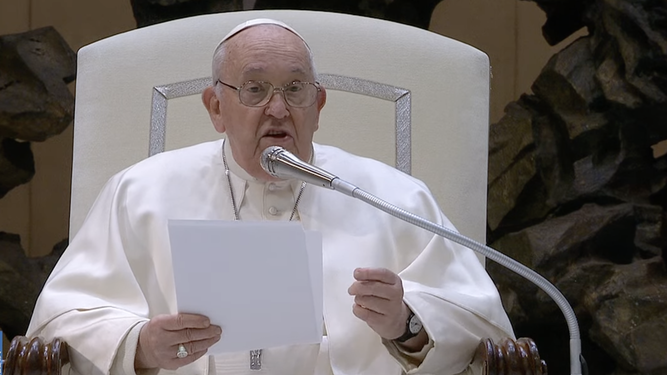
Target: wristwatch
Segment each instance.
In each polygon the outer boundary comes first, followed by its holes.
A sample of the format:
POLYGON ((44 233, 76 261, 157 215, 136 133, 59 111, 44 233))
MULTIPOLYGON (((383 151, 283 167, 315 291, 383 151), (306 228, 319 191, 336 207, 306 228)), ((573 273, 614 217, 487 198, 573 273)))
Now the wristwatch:
POLYGON ((420 333, 423 328, 422 324, 418 317, 414 314, 411 310, 406 323, 406 329, 403 335, 394 340, 397 342, 402 343, 416 336, 420 333))

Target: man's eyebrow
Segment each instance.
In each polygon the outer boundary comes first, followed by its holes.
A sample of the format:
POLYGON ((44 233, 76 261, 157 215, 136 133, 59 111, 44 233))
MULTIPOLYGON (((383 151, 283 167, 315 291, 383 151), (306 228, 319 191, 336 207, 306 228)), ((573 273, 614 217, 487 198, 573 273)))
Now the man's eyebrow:
MULTIPOLYGON (((241 74, 243 75, 247 74, 260 73, 266 72, 264 71, 268 70, 263 67, 254 66, 251 66, 244 68, 241 74)), ((301 67, 294 67, 289 71, 292 73, 304 74, 308 74, 307 70, 301 67)))
POLYGON ((265 71, 265 69, 261 67, 253 66, 255 67, 251 66, 249 67, 245 67, 241 73, 244 74, 260 73, 265 71))
POLYGON ((298 67, 294 67, 291 72, 294 73, 307 74, 307 71, 302 68, 298 67))

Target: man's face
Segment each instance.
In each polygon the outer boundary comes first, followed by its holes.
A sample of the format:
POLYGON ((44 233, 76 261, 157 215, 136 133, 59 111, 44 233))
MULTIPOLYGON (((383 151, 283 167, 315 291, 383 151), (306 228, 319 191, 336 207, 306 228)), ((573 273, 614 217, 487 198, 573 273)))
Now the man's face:
MULTIPOLYGON (((303 108, 295 108, 288 105, 281 93, 276 92, 266 105, 259 107, 248 107, 240 102, 238 92, 233 89, 218 84, 203 93, 203 100, 208 109, 213 123, 217 131, 226 133, 229 145, 238 164, 254 177, 264 180, 273 179, 261 169, 260 160, 262 151, 271 145, 281 146, 307 162, 311 156, 313 134, 318 129, 319 114, 326 101, 326 94, 323 88, 313 105, 303 108)), ((239 87, 249 80, 269 82, 275 87, 281 87, 295 81, 314 82, 314 73, 308 57, 308 52, 302 40, 286 29, 273 25, 258 25, 245 30, 226 41, 226 57, 224 66, 220 67, 219 74, 220 80, 233 86, 239 87)))

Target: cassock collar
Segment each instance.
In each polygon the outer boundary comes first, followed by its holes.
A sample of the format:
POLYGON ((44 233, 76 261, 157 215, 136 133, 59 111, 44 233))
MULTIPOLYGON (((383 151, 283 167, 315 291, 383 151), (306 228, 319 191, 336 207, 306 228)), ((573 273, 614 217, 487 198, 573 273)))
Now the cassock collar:
MULTIPOLYGON (((230 171, 241 179, 251 184, 265 184, 269 183, 260 180, 252 176, 235 161, 231 148, 226 144, 230 141, 224 141, 224 147, 223 151, 227 160, 230 171)), ((301 188, 302 180, 291 179, 289 180, 284 180, 272 181, 273 184, 280 186, 290 185, 292 190, 296 196, 301 188)), ((315 164, 315 156, 314 147, 312 147, 310 163, 315 164)))

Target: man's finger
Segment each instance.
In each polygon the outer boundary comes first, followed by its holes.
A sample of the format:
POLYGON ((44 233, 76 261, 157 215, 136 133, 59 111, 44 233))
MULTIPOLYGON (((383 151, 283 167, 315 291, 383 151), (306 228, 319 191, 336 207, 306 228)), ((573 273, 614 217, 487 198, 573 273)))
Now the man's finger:
POLYGON ((356 296, 372 296, 385 299, 387 300, 402 299, 401 290, 396 287, 396 285, 391 285, 375 281, 356 281, 348 290, 348 294, 356 296))
POLYGON ((377 313, 371 310, 365 308, 354 303, 353 308, 353 313, 356 317, 365 322, 371 327, 379 323, 384 319, 383 315, 377 313))
POLYGON ((220 337, 215 337, 217 338, 212 338, 204 340, 202 340, 191 343, 192 350, 191 354, 198 353, 204 351, 204 352, 208 350, 209 348, 220 340, 220 337))
MULTIPOLYGON (((204 351, 208 350, 212 345, 219 341, 220 337, 212 338, 183 343, 184 346, 189 354, 189 355, 193 355, 198 353, 204 351)), ((175 354, 178 349, 178 345, 170 347, 170 350, 176 348, 172 350, 175 354)))
POLYGON ((207 350, 205 350, 198 352, 187 356, 186 358, 185 356, 185 361, 181 361, 180 366, 183 366, 196 361, 197 360, 207 353, 207 350))
POLYGON ((185 329, 177 331, 166 331, 163 337, 164 342, 176 344, 210 339, 215 338, 219 338, 221 334, 221 327, 213 325, 207 328, 203 329, 185 329))
POLYGON ((188 328, 202 329, 210 327, 210 319, 207 317, 202 315, 196 314, 179 313, 171 316, 163 322, 162 328, 166 330, 176 331, 188 328))
POLYGON ((396 284, 400 279, 397 274, 385 268, 358 268, 354 270, 354 279, 361 281, 376 281, 392 285, 396 284))
POLYGON ((357 305, 381 315, 387 315, 391 313, 393 304, 388 300, 372 296, 356 296, 354 300, 357 305))
POLYGON ((205 355, 207 351, 201 351, 196 353, 188 355, 187 357, 181 358, 175 358, 170 360, 165 363, 162 367, 168 370, 176 370, 181 367, 189 364, 196 361, 204 355, 205 355))

